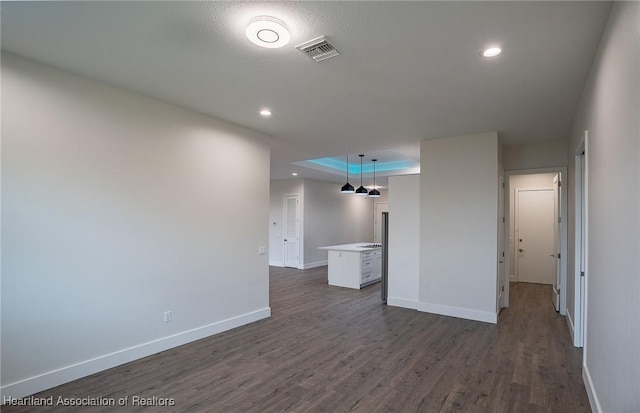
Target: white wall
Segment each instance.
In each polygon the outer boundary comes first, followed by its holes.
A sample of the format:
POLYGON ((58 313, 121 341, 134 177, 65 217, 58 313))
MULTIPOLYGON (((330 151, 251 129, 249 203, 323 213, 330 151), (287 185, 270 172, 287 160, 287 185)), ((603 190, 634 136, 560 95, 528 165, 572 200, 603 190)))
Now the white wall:
POLYGON ((389 224, 388 291, 388 305, 417 309, 419 297, 420 232, 420 175, 389 176, 389 224))
POLYGON ((318 250, 318 247, 324 246, 358 242, 373 242, 373 206, 374 198, 361 197, 354 194, 342 194, 339 190, 341 185, 333 183, 304 179, 305 193, 305 210, 304 267, 308 268, 320 265, 327 265, 327 250, 318 250))
MULTIPOLYGON (((614 5, 575 118, 570 146, 571 162, 570 185, 575 185, 573 158, 584 130, 588 130, 588 231, 589 241, 587 255, 588 267, 587 328, 583 377, 595 411, 606 412, 640 412, 640 256, 640 25, 640 2, 618 2, 614 5)), ((572 225, 570 233, 570 269, 568 278, 572 280, 575 242, 572 225)), ((569 198, 571 211, 575 208, 572 194, 569 198)), ((567 296, 574 296, 571 290, 567 296)))
POLYGON ((268 243, 269 141, 264 135, 167 104, 4 54, 2 58, 2 374, 1 379, 3 396, 22 396, 270 315, 267 257, 258 255, 258 247, 268 243), (163 312, 173 311, 173 322, 164 324, 163 312))
POLYGON ((502 165, 505 171, 513 170, 543 168, 567 166, 568 140, 544 140, 542 141, 529 142, 521 144, 503 145, 502 165))
POLYGON ((327 265, 327 250, 318 250, 318 247, 365 241, 373 242, 373 202, 386 202, 386 190, 381 190, 382 197, 377 199, 339 193, 340 184, 299 178, 293 179, 272 181, 270 195, 269 261, 270 265, 283 266, 283 246, 282 225, 284 204, 283 197, 290 194, 300 194, 300 269, 327 265))
POLYGON ((509 252, 510 256, 509 265, 509 276, 512 281, 515 281, 516 270, 515 237, 515 230, 517 218, 515 212, 515 200, 518 189, 554 189, 553 180, 556 173, 544 173, 542 174, 515 175, 509 176, 509 186, 510 190, 509 197, 509 206, 510 210, 509 215, 509 252))
MULTIPOLYGON (((284 224, 283 226, 284 214, 284 195, 299 195, 299 219, 301 224, 299 230, 299 239, 304 240, 304 228, 302 224, 304 223, 304 187, 302 178, 271 181, 270 192, 269 227, 269 265, 284 267, 284 253, 283 249, 284 243, 283 238, 284 224)), ((304 255, 301 247, 300 256, 300 262, 304 262, 304 255)))
POLYGON ((419 309, 425 311, 495 323, 498 319, 496 314, 498 199, 498 138, 496 132, 467 136, 423 141, 421 145, 421 209, 420 213, 421 245, 419 309))

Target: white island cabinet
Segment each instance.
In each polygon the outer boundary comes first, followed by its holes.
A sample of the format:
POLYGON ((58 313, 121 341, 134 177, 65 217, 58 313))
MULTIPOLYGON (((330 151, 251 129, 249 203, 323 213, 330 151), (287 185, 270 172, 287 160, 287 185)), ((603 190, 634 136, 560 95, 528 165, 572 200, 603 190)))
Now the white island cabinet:
POLYGON ((329 246, 318 248, 328 251, 328 284, 330 285, 358 289, 381 280, 381 244, 364 243, 359 243, 329 246))

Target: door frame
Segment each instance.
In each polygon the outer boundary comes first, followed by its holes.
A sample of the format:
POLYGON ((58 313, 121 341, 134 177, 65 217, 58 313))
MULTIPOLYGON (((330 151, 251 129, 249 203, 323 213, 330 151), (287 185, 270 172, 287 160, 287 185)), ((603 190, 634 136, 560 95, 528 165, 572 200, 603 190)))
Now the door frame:
POLYGON ((498 181, 499 185, 498 190, 498 249, 497 266, 498 270, 497 283, 497 304, 496 309, 498 314, 503 308, 508 307, 508 301, 505 297, 508 293, 508 286, 504 286, 509 283, 509 278, 507 268, 505 265, 506 260, 505 253, 505 247, 506 243, 505 236, 506 217, 504 209, 505 203, 504 201, 506 188, 505 181, 505 171, 500 163, 498 181))
MULTIPOLYGON (((510 180, 509 178, 514 175, 522 175, 548 173, 560 173, 562 182, 561 187, 561 217, 560 250, 561 257, 560 262, 561 271, 560 280, 560 315, 566 315, 566 303, 567 267, 567 184, 567 167, 551 167, 549 168, 539 168, 531 169, 511 170, 505 171, 505 185, 506 189, 505 194, 511 194, 510 180)), ((507 225, 505 225, 505 240, 509 240, 509 228, 512 217, 510 215, 510 196, 505 196, 505 209, 504 209, 507 225)), ((509 307, 509 283, 505 283, 505 295, 504 299, 505 307, 509 307)), ((510 254, 506 254, 505 261, 505 269, 510 268, 510 254)))
POLYGON ((560 261, 558 258, 560 243, 559 245, 560 227, 561 222, 557 221, 562 215, 559 209, 562 202, 560 189, 561 187, 561 181, 562 177, 559 173, 554 176, 553 182, 554 204, 553 209, 554 219, 553 217, 554 232, 553 236, 554 242, 553 252, 554 256, 554 267, 553 290, 552 294, 554 306, 558 312, 560 305, 559 299, 560 285, 560 280, 559 280, 561 271, 560 266, 560 261))
MULTIPOLYGON (((550 188, 544 188, 530 187, 528 188, 516 188, 516 193, 514 197, 515 207, 514 205, 515 235, 519 235, 520 223, 520 216, 519 211, 520 205, 519 196, 520 192, 531 192, 550 191, 554 190, 550 188)), ((515 280, 520 283, 519 270, 519 261, 518 246, 516 241, 515 249, 516 255, 515 253, 515 266, 516 269, 515 280)))
POLYGON ((588 178, 588 131, 585 130, 574 155, 575 186, 574 191, 575 200, 574 205, 574 275, 574 320, 569 313, 567 320, 575 347, 583 347, 583 363, 586 358, 587 349, 586 345, 587 313, 588 269, 588 178), (584 171, 581 164, 581 157, 584 157, 584 171))

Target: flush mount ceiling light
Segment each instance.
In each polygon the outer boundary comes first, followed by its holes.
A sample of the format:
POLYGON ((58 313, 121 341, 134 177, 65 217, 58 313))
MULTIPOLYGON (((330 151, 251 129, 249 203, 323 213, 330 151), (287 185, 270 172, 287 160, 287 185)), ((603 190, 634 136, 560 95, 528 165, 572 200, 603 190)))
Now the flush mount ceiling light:
POLYGON ((362 166, 362 162, 364 155, 365 154, 360 154, 360 161, 361 165, 360 167, 361 183, 360 187, 355 191, 356 195, 362 196, 366 196, 368 195, 368 191, 367 190, 362 184, 362 172, 363 174, 362 166))
POLYGON ((494 57, 500 54, 502 50, 498 47, 490 47, 483 51, 482 55, 485 57, 494 57))
POLYGON ((346 184, 342 186, 341 191, 341 193, 348 193, 350 194, 355 192, 354 187, 348 182, 349 178, 349 167, 348 154, 347 156, 347 163, 346 172, 347 180, 346 184))
POLYGON ((250 20, 245 32, 248 39, 255 44, 267 48, 279 48, 285 46, 290 41, 290 35, 286 26, 282 21, 276 18, 268 16, 259 16, 250 20))
POLYGON ((263 109, 260 111, 260 115, 267 117, 271 116, 272 113, 271 112, 269 109, 263 109))

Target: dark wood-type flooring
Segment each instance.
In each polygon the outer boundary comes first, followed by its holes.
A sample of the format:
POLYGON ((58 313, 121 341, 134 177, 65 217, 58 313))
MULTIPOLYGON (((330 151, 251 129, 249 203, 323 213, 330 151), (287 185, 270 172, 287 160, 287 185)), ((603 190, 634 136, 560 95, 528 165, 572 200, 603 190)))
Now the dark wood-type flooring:
POLYGON ((270 268, 272 318, 267 319, 114 368, 40 393, 36 397, 142 397, 175 398, 175 406, 150 408, 128 406, 124 408, 16 407, 3 406, 2 412, 101 411, 252 412, 554 412, 570 413, 591 411, 581 376, 581 351, 572 346, 565 319, 552 309, 550 286, 520 283, 511 285, 511 307, 502 311, 497 325, 452 318, 381 305, 378 283, 361 291, 327 286, 326 267, 307 270, 270 268))

